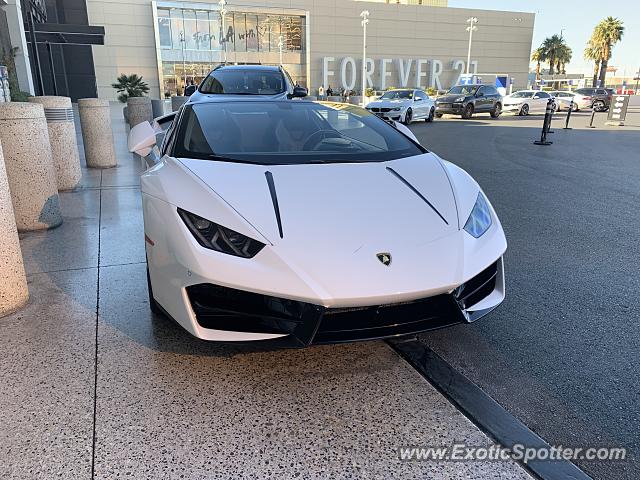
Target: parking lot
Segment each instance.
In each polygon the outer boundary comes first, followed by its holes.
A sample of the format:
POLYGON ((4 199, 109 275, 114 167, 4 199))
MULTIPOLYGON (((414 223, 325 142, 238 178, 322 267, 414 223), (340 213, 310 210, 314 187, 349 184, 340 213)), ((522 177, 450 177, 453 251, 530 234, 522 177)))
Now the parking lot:
MULTIPOLYGON (((402 462, 397 455, 400 447, 450 445, 453 441, 486 447, 494 442, 383 341, 279 351, 267 343, 250 346, 208 343, 195 339, 165 318, 152 316, 148 305, 139 185, 140 161, 125 151, 126 130, 117 106, 112 115, 119 159, 118 168, 101 171, 85 169, 81 188, 61 195, 65 222, 55 230, 20 234, 32 299, 26 308, 0 322, 0 365, 4 386, 0 391, 0 478, 417 478, 526 479, 532 476, 516 462, 402 462)), ((424 334, 418 338, 550 444, 639 447, 637 425, 640 414, 636 360, 640 336, 634 305, 640 285, 636 263, 638 256, 640 115, 632 114, 626 127, 604 127, 604 115, 596 116, 597 129, 586 129, 590 112, 572 116, 572 130, 562 130, 559 119, 554 122, 553 145, 545 147, 531 144, 540 134, 542 116, 461 119, 444 117, 432 123, 416 122, 410 127, 425 146, 469 171, 481 184, 500 216, 510 245, 506 257, 507 299, 500 308, 479 322, 424 334)), ((583 462, 578 465, 595 478, 628 479, 640 477, 640 466, 633 462, 583 462)))
MULTIPOLYGON (((625 127, 605 126, 606 113, 596 114, 595 129, 587 128, 592 112, 572 114, 569 130, 563 130, 565 113, 559 114, 553 122, 552 146, 538 146, 531 143, 540 137, 542 116, 517 117, 504 115, 497 120, 481 114, 469 121, 446 116, 430 125, 415 123, 411 128, 423 144, 442 157, 462 166, 478 180, 500 216, 509 244, 505 260, 507 295, 504 303, 495 313, 470 326, 459 326, 422 335, 420 339, 551 444, 570 445, 622 445, 636 452, 640 444, 638 430, 639 406, 638 371, 634 360, 640 346, 640 328, 635 306, 640 285, 637 260, 640 256, 638 233, 640 194, 640 113, 629 114, 625 127)), ((576 462, 595 478, 617 478, 634 479, 640 477, 640 465, 635 461, 623 463, 576 462)))

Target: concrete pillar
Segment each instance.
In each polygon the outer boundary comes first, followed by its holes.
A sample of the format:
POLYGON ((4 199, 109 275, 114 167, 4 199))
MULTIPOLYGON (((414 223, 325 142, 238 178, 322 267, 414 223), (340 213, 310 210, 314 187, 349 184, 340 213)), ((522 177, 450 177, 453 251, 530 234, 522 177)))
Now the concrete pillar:
POLYGON ((81 126, 86 162, 88 167, 93 168, 109 168, 117 166, 113 134, 110 116, 110 106, 108 101, 95 98, 78 99, 78 108, 81 126))
POLYGON ((71 190, 77 186, 82 176, 79 156, 71 101, 70 97, 52 96, 29 97, 29 102, 42 104, 48 127, 49 139, 56 173, 57 185, 59 191, 71 190))
POLYGON ((11 41, 11 45, 17 48, 14 59, 19 86, 20 90, 34 94, 34 82, 31 71, 29 54, 24 27, 25 23, 22 14, 21 0, 8 0, 4 10, 6 14, 9 37, 11 41))
POLYGON ((189 97, 185 96, 175 96, 171 98, 171 102, 172 112, 176 111, 187 101, 189 97))
POLYGON ((0 245, 3 245, 0 249, 0 317, 11 313, 25 305, 28 299, 28 289, 16 225, 12 203, 1 144, 0 145, 0 245))
POLYGON ((36 230, 57 227, 62 221, 56 179, 48 133, 43 107, 38 104, 23 102, 0 103, 0 140, 3 146, 5 162, 17 227, 21 231, 36 230))
POLYGON ((129 124, 131 128, 145 121, 152 122, 152 106, 151 99, 147 97, 129 97, 127 101, 128 114, 129 124))

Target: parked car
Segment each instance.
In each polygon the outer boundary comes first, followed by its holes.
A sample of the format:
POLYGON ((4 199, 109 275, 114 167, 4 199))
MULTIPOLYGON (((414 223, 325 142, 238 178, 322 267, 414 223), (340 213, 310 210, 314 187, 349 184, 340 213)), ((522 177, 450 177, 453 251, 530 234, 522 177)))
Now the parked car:
MULTIPOLYGON (((504 97, 504 102, 503 111, 514 113, 518 115, 525 116, 531 113, 545 113, 548 102, 552 97, 549 93, 539 90, 521 90, 504 97)), ((553 107, 555 111, 556 105, 554 101, 553 107)))
POLYGON ((190 101, 197 101, 205 97, 220 95, 254 95, 274 99, 290 99, 296 97, 303 97, 307 95, 307 88, 296 86, 287 71, 280 66, 254 65, 234 65, 222 64, 213 69, 203 80, 198 87, 197 91, 190 96, 190 101))
POLYGON ((579 111, 580 109, 591 108, 591 98, 576 92, 566 91, 552 91, 548 93, 555 98, 554 99, 558 111, 562 110, 566 110, 571 107, 573 111, 579 111))
POLYGON ((612 96, 612 92, 607 89, 603 88, 594 88, 578 88, 575 92, 584 96, 588 98, 591 103, 591 107, 596 111, 607 111, 611 103, 612 96))
POLYGON ((433 121, 435 110, 435 103, 424 90, 416 89, 394 89, 386 92, 378 99, 371 102, 366 106, 367 110, 383 118, 390 120, 399 121, 407 125, 414 120, 422 119, 428 122, 433 121))
MULTIPOLYGON (((355 341, 411 334, 455 324, 473 322, 498 306, 506 295, 503 257, 507 244, 499 218, 476 181, 461 168, 427 151, 404 125, 394 122, 395 127, 357 106, 330 102, 310 102, 215 95, 184 105, 167 132, 158 161, 141 176, 141 187, 149 301, 152 312, 169 316, 197 338, 215 341, 253 341, 275 339, 292 346, 355 341)), ((155 150, 156 130, 145 121, 130 130, 129 150, 145 157, 155 150)))
POLYGON ((463 118, 468 119, 472 117, 475 113, 489 113, 493 118, 497 118, 502 112, 502 97, 494 85, 484 85, 458 85, 453 87, 444 95, 436 99, 436 117, 440 118, 444 114, 450 114, 459 115, 463 118))

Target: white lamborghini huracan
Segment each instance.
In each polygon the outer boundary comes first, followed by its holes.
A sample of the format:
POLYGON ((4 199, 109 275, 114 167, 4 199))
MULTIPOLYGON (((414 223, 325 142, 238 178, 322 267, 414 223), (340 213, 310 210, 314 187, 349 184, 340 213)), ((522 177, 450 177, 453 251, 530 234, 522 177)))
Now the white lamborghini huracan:
MULTIPOLYGON (((152 166, 142 176, 141 183, 151 309, 169 316, 198 338, 219 341, 243 341, 277 339, 295 346, 352 341, 411 334, 478 319, 504 301, 505 286, 503 264, 506 240, 496 213, 476 182, 463 170, 425 150, 405 126, 392 125, 361 108, 351 105, 289 100, 268 100, 235 96, 202 97, 183 106, 172 120, 152 166)), ((143 156, 154 155, 156 138, 161 128, 144 123, 131 129, 128 148, 143 156)))

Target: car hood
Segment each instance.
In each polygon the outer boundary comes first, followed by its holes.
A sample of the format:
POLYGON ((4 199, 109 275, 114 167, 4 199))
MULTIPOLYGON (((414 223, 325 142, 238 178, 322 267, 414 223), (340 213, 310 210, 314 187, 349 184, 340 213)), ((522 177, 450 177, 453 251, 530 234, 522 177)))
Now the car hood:
POLYGON ((372 101, 366 106, 373 107, 386 107, 393 108, 403 106, 407 106, 413 104, 413 100, 409 99, 402 99, 390 100, 382 99, 380 100, 372 101))
POLYGON ((456 95, 445 95, 438 97, 436 101, 438 102, 445 103, 452 103, 457 99, 461 97, 464 97, 465 101, 473 97, 462 95, 463 94, 458 94, 456 95))
MULTIPOLYGON (((394 266, 388 270, 386 280, 398 282, 398 292, 416 287, 416 278, 437 267, 447 278, 432 278, 434 285, 454 284, 459 273, 461 243, 458 225, 458 214, 452 189, 444 167, 434 154, 426 153, 417 156, 385 162, 269 166, 185 159, 178 160, 218 194, 272 244, 270 251, 302 278, 320 282, 319 289, 326 292, 342 287, 345 292, 356 288, 344 273, 353 267, 352 280, 384 274, 378 269, 384 268, 376 258, 377 253, 390 252, 394 266), (272 177, 283 231, 281 236, 274 204, 266 176, 268 171, 272 177)), ((428 287, 432 282, 424 280, 418 284, 428 287)))

